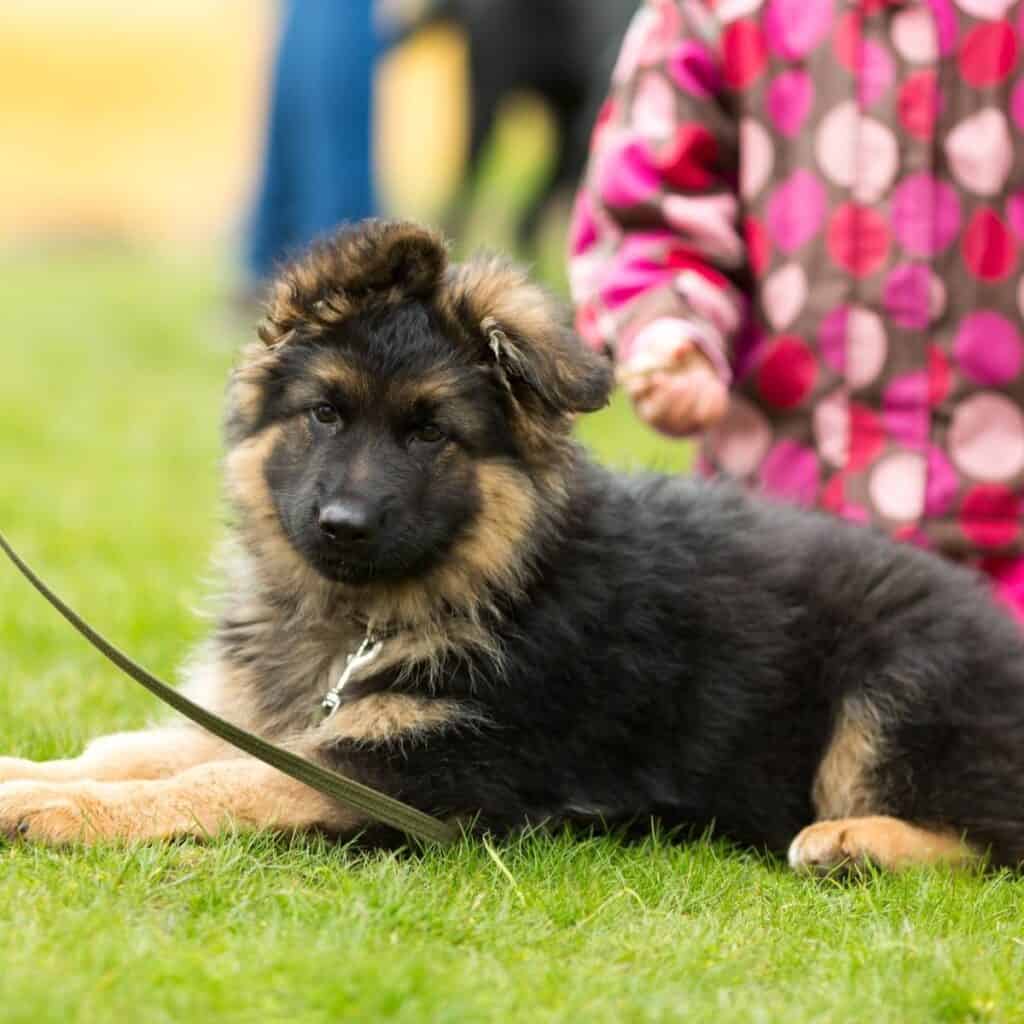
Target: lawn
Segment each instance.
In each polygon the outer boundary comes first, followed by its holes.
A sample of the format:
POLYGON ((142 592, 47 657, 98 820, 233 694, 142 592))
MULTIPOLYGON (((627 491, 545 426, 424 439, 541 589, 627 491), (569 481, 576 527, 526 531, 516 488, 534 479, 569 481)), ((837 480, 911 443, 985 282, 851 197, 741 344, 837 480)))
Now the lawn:
MULTIPOLYGON (((803 882, 774 861, 709 842, 678 846, 657 835, 641 843, 532 836, 493 848, 473 842, 420 855, 363 855, 314 840, 287 842, 228 835, 206 845, 52 851, 22 847, 0 848, 0 1020, 14 1022, 401 1020, 821 1022, 1024 1021, 1024 880, 925 871, 846 882, 803 882)), ((201 632, 207 557, 221 530, 217 479, 219 398, 240 332, 218 305, 225 279, 212 259, 111 249, 0 257, 3 371, 0 375, 0 526, 53 583, 103 629, 160 674, 169 675, 201 632)), ((150 697, 98 659, 12 571, 0 564, 0 751, 42 758, 73 752, 97 732, 139 727, 161 712, 150 697)), ((620 402, 585 425, 585 437, 607 460, 680 468, 688 451, 642 433, 620 402)))

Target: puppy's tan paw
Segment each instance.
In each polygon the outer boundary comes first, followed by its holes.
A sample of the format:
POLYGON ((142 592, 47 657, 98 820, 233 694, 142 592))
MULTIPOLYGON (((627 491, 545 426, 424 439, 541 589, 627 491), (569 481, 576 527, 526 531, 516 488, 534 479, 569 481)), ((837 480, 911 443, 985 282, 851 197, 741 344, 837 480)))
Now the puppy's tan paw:
POLYGON ((847 836, 845 828, 840 827, 841 822, 820 822, 804 828, 791 843, 788 852, 788 860, 790 867, 799 872, 821 874, 826 874, 838 868, 848 866, 852 860, 846 846, 847 836))
POLYGON ((788 856, 790 866, 795 870, 808 873, 825 874, 838 869, 871 863, 888 870, 897 870, 919 864, 964 864, 975 860, 977 855, 969 846, 950 833, 931 831, 891 817, 876 816, 818 822, 802 830, 790 845, 788 856))
POLYGON ((26 781, 16 781, 0 785, 0 835, 12 839, 23 839, 53 845, 62 845, 75 842, 89 842, 108 837, 110 833, 110 815, 105 813, 102 803, 70 787, 26 781))

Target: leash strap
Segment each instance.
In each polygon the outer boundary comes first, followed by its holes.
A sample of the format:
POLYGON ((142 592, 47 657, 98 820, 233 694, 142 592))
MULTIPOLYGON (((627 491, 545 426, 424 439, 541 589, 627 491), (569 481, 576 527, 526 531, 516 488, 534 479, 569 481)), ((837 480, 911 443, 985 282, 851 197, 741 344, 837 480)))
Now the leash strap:
POLYGON ((99 634, 45 584, 40 578, 19 556, 0 531, 0 546, 20 572, 35 588, 85 639, 123 672, 180 713, 216 736, 306 785, 378 822, 390 826, 418 839, 439 843, 449 843, 458 835, 457 828, 363 784, 334 772, 264 740, 232 724, 191 701, 175 689, 159 680, 99 634))

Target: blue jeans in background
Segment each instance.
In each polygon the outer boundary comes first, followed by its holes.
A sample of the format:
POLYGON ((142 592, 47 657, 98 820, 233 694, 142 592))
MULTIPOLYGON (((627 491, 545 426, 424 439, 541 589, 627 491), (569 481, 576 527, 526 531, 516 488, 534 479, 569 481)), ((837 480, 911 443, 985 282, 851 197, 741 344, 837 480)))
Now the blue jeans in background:
POLYGON ((259 189, 249 226, 245 254, 247 270, 254 282, 270 277, 277 263, 340 222, 357 220, 374 214, 376 207, 373 172, 372 95, 374 68, 382 46, 373 25, 371 0, 289 0, 273 74, 265 157, 259 189))

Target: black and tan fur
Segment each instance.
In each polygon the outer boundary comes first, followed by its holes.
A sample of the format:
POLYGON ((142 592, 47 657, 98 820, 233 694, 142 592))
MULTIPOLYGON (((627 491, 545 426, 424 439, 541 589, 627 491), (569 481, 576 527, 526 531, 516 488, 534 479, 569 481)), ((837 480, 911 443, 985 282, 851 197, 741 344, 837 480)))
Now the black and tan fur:
MULTIPOLYGON (((1017 864, 1024 858, 1024 639, 967 574, 921 553, 813 514, 761 503, 729 487, 665 477, 616 475, 594 465, 572 439, 573 418, 606 402, 610 369, 578 344, 552 301, 517 270, 493 258, 450 267, 440 238, 414 225, 373 222, 341 232, 282 273, 260 335, 232 379, 226 424, 226 488, 235 523, 224 567, 225 596, 218 626, 188 672, 191 695, 240 724, 444 818, 500 833, 530 823, 623 824, 657 818, 670 826, 704 829, 788 855, 797 869, 822 870, 865 858, 892 867, 935 861, 1017 864), (337 715, 322 720, 319 703, 370 626, 385 639, 380 658, 345 688, 337 715)), ((45 842, 212 834, 226 826, 354 833, 366 825, 358 816, 187 726, 101 739, 77 759, 43 764, 0 758, 0 830, 45 842)))

